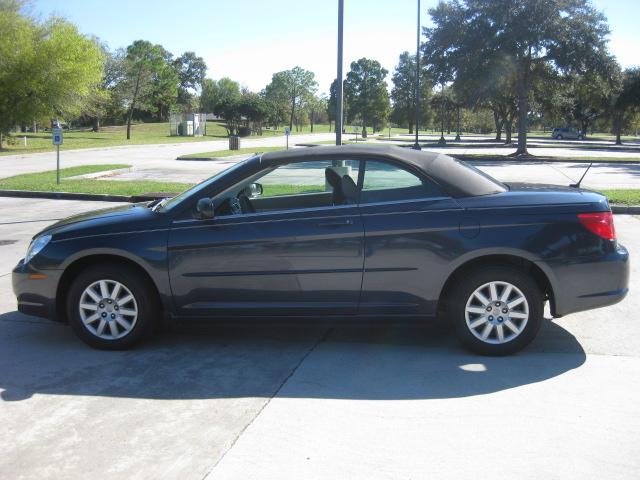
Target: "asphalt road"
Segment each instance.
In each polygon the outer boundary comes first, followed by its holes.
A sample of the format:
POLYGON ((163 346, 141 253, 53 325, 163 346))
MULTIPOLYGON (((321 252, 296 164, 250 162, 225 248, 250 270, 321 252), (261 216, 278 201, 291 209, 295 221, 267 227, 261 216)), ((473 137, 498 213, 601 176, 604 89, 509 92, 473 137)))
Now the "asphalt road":
MULTIPOLYGON (((222 325, 185 329, 157 337, 131 352, 98 352, 82 345, 66 327, 16 313, 9 272, 25 250, 29 237, 55 218, 99 206, 94 203, 0 198, 0 452, 0 478, 109 478, 190 479, 376 478, 637 479, 640 468, 640 323, 637 318, 640 296, 635 288, 621 305, 546 322, 539 338, 525 351, 513 357, 494 359, 474 356, 460 349, 453 338, 427 325, 388 323, 374 326, 299 322, 222 325)), ((616 215, 619 238, 631 251, 633 280, 640 272, 640 219, 616 215)))

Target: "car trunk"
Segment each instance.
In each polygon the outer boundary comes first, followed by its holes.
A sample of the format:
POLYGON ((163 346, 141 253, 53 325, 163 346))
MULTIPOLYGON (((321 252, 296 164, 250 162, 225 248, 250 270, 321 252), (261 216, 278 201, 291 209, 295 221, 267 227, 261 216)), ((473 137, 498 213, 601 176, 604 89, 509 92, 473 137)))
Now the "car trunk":
POLYGON ((607 198, 599 193, 584 189, 554 185, 522 183, 508 183, 508 191, 491 195, 462 198, 458 200, 462 207, 469 209, 509 209, 509 214, 520 213, 520 214, 563 213, 601 212, 610 210, 607 198))

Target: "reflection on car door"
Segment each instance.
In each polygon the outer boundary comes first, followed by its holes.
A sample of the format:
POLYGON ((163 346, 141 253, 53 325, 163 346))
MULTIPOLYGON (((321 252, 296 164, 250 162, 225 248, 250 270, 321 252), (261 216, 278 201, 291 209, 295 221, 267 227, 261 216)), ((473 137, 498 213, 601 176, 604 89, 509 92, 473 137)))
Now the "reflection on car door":
POLYGON ((360 308, 361 314, 434 315, 438 298, 446 269, 451 260, 460 254, 459 222, 463 211, 456 201, 439 192, 436 186, 413 179, 393 166, 367 161, 365 166, 364 185, 361 195, 360 208, 365 230, 365 263, 360 308), (379 180, 367 180, 376 169, 380 172, 379 180))
POLYGON ((357 312, 362 279, 363 257, 363 225, 357 208, 354 204, 328 207, 234 215, 207 220, 185 220, 174 222, 169 237, 169 272, 177 313, 186 316, 227 315, 292 315, 312 313, 323 314, 348 314, 357 312))

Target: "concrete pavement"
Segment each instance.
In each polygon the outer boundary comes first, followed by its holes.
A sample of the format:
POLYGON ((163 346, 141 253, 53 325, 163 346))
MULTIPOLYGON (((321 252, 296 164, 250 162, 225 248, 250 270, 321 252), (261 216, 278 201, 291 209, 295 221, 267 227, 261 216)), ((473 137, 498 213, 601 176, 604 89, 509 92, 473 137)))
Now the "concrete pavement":
MULTIPOLYGON (((138 145, 61 151, 61 168, 92 164, 122 163, 131 165, 137 168, 180 168, 188 172, 190 168, 200 168, 197 162, 178 162, 174 160, 179 156, 188 154, 223 150, 228 149, 228 140, 204 141, 188 143, 148 145, 138 145)), ((56 161, 55 152, 0 156, 0 178, 21 174, 55 169, 56 161)), ((242 147, 250 148, 254 147, 279 146, 285 147, 285 136, 274 136, 257 139, 242 139, 242 147)), ((335 135, 331 133, 310 134, 290 136, 290 144, 322 141, 334 139, 335 135)), ((346 140, 352 137, 346 135, 346 140)))
MULTIPOLYGON (((588 167, 589 163, 514 161, 470 161, 477 167, 503 182, 528 182, 561 185, 566 186, 577 182, 588 167)), ((192 183, 197 183, 249 156, 241 155, 210 162, 202 161, 179 161, 167 167, 135 167, 129 171, 116 174, 106 173, 105 180, 119 181, 138 180, 157 180, 192 183)), ((618 188, 640 188, 640 163, 595 163, 582 184, 586 187, 595 189, 618 188)), ((319 176, 311 167, 306 174, 308 184, 317 184, 319 176)), ((297 169, 292 180, 301 184, 305 183, 305 171, 297 169)), ((282 173, 277 177, 282 179, 282 173)))
MULTIPOLYGON (((623 303, 605 309, 573 315, 545 324, 540 336, 529 349, 513 357, 493 359, 471 355, 460 349, 453 338, 426 325, 386 324, 374 326, 297 322, 224 325, 185 329, 158 337, 132 352, 102 352, 91 350, 76 340, 69 328, 16 313, 9 272, 26 247, 29 237, 52 219, 97 206, 93 203, 0 198, 0 425, 0 478, 194 478, 359 478, 636 479, 640 466, 640 322, 636 321, 640 295, 634 288, 623 303)), ((640 272, 640 219, 616 215, 617 234, 631 252, 633 280, 640 272)))

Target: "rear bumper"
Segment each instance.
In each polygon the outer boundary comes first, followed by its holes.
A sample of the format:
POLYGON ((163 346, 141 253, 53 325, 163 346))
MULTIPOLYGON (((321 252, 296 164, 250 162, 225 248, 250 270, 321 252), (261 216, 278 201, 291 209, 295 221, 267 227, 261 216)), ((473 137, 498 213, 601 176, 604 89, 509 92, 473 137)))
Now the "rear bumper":
POLYGON ((56 308, 56 292, 59 279, 62 272, 57 270, 37 271, 26 265, 21 260, 12 272, 12 283, 14 294, 16 295, 18 306, 18 311, 25 314, 54 320, 58 320, 56 308))
POLYGON ((623 300, 628 293, 629 283, 629 254, 624 246, 618 245, 615 251, 597 259, 575 259, 570 262, 563 261, 556 264, 549 264, 555 275, 554 296, 554 301, 552 307, 552 314, 558 317, 577 312, 613 305, 623 300))

